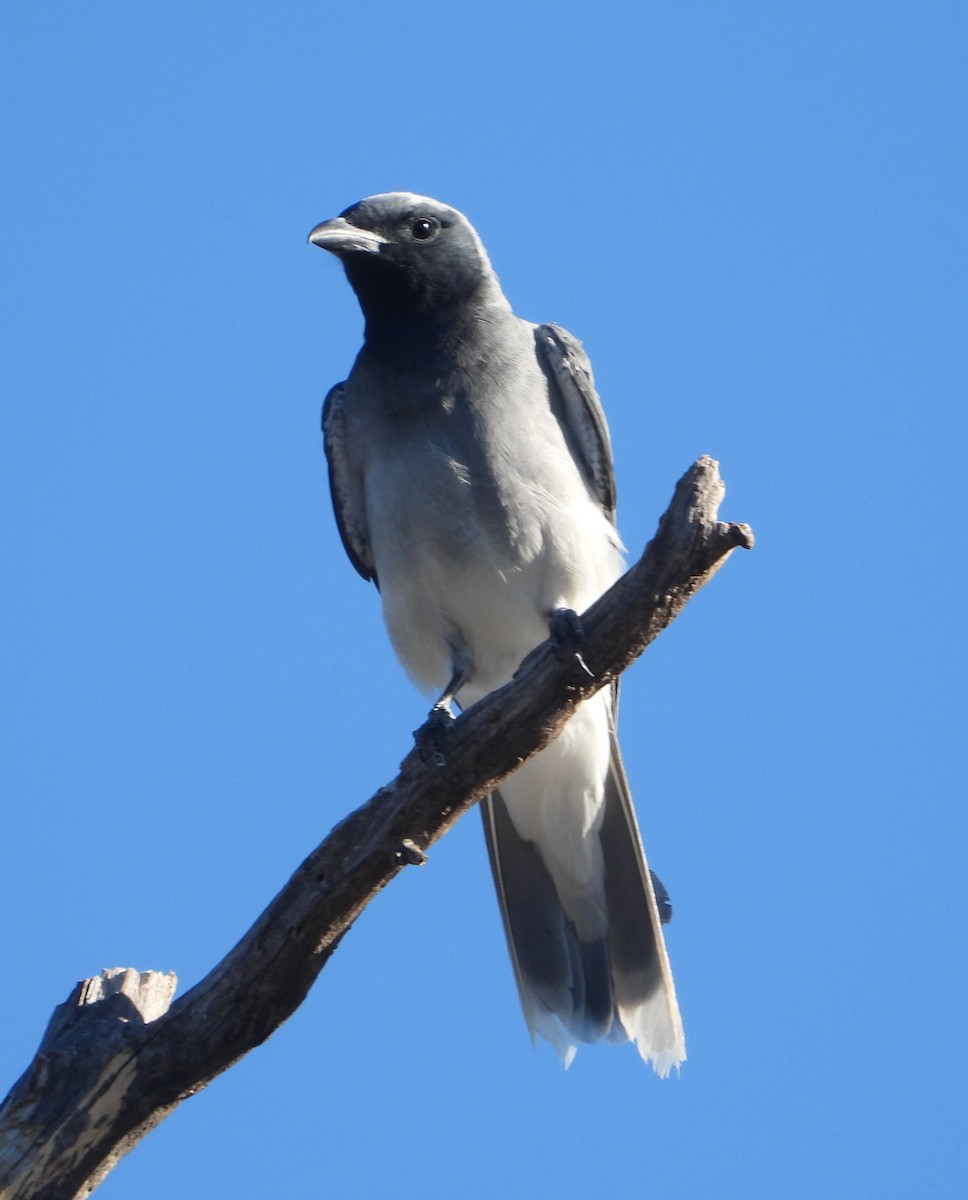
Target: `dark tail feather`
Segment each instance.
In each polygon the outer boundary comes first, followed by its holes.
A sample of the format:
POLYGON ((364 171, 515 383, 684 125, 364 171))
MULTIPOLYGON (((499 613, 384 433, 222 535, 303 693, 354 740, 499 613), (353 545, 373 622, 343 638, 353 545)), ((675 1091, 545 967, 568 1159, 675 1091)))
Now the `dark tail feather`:
MULTIPOLYGON (((565 912, 554 881, 537 847, 519 835, 499 791, 481 804, 491 865, 525 1018, 531 1030, 549 1039, 567 1067, 579 1042, 635 1040, 640 1054, 663 1076, 685 1059, 685 1046, 663 935, 655 888, 646 862, 617 744, 614 739, 600 833, 605 873, 602 898, 609 918, 606 939, 583 943, 565 912)), ((669 900, 660 884, 664 910, 669 900)))

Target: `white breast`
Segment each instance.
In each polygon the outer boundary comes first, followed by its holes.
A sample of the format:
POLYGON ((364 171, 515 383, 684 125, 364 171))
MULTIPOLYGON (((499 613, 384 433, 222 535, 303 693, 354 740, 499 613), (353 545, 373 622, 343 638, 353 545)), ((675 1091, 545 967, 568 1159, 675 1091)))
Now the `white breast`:
POLYGON ((623 571, 616 532, 586 488, 570 456, 561 462, 557 490, 529 482, 520 471, 504 472, 497 505, 492 495, 478 497, 460 462, 441 458, 425 447, 415 490, 412 452, 380 465, 380 486, 367 492, 377 499, 368 514, 388 630, 399 657, 417 684, 429 691, 443 689, 452 674, 452 647, 464 646, 474 664, 473 678, 460 697, 467 704, 508 680, 524 656, 548 635, 548 616, 562 606, 584 611, 623 571), (491 521, 481 521, 480 505, 492 505, 491 521))

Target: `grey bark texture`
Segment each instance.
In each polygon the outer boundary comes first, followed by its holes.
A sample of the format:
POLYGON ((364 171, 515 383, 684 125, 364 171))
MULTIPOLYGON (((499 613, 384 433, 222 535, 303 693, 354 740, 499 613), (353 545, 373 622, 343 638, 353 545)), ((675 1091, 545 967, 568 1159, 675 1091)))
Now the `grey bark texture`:
POLYGON ((177 1106, 269 1036, 295 1011, 345 932, 369 901, 407 865, 423 863, 426 850, 463 814, 524 761, 551 742, 580 701, 614 681, 738 547, 753 547, 749 526, 722 523, 716 518, 724 490, 715 461, 703 456, 678 483, 671 504, 640 561, 582 616, 585 640, 580 659, 547 641, 530 655, 513 681, 463 713, 444 733, 442 760, 439 741, 421 730, 396 779, 341 822, 300 867, 243 938, 205 978, 174 1003, 175 975, 118 968, 84 981, 54 1013, 36 1056, 0 1107, 0 1200, 69 1200, 89 1196, 118 1160, 177 1106))

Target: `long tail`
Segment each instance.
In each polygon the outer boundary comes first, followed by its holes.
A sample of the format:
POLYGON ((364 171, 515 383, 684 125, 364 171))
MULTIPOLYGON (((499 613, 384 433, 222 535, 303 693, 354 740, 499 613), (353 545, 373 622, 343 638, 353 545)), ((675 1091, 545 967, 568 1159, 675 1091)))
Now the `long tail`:
POLYGON ((686 1059, 684 1036, 653 883, 646 859, 616 738, 613 734, 600 823, 585 836, 599 839, 602 869, 597 895, 587 898, 604 913, 604 936, 581 937, 539 846, 519 834, 505 798, 497 790, 481 806, 490 860, 524 1014, 532 1035, 539 1034, 552 1043, 566 1067, 572 1061, 579 1042, 633 1040, 641 1056, 663 1078, 686 1059))

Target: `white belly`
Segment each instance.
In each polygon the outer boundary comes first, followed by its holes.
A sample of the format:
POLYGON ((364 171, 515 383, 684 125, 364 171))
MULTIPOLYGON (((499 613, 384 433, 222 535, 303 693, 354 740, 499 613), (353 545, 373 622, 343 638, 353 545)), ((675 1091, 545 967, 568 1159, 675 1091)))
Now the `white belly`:
POLYGON ((443 505, 428 496, 408 510, 401 507, 371 523, 386 544, 374 547, 387 627, 397 654, 414 681, 425 690, 442 690, 452 676, 456 652, 464 653, 473 670, 459 698, 465 706, 509 680, 525 655, 548 636, 548 618, 555 609, 566 607, 582 612, 622 573, 623 565, 614 529, 583 487, 557 504, 526 497, 520 512, 509 511, 507 524, 498 537, 482 528, 472 511, 461 512, 452 499, 443 505))

